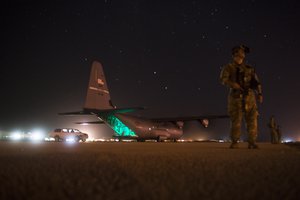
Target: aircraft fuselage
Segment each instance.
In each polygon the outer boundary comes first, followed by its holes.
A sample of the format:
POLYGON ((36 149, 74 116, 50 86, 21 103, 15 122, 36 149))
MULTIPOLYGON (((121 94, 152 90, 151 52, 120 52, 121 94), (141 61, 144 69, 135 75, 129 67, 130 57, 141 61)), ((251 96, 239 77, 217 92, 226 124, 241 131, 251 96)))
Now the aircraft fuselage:
POLYGON ((112 114, 99 116, 98 117, 110 126, 115 132, 115 136, 135 138, 140 141, 145 140, 156 139, 154 140, 160 141, 169 139, 174 140, 179 139, 183 135, 182 124, 178 124, 170 122, 156 122, 151 120, 138 117, 132 116, 122 113, 116 113, 112 114))

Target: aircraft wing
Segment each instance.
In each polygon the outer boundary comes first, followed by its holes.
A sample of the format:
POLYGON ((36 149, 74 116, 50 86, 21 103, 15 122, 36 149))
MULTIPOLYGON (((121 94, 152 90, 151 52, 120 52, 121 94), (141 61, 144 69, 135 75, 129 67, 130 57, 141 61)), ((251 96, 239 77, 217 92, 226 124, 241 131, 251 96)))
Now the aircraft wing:
POLYGON ((227 115, 204 115, 200 116, 195 116, 179 117, 163 118, 158 118, 150 119, 157 122, 161 122, 176 121, 190 121, 197 120, 210 119, 208 120, 214 119, 229 118, 229 116, 227 115))
POLYGON ((194 116, 180 117, 162 118, 157 118, 151 119, 152 121, 157 122, 170 122, 174 123, 181 122, 192 121, 196 120, 200 122, 205 128, 207 128, 209 124, 209 120, 216 119, 220 119, 229 118, 229 116, 227 115, 203 115, 201 116, 194 116))
POLYGON ((142 110, 146 108, 142 107, 130 107, 128 108, 119 108, 107 109, 97 110, 99 109, 94 109, 84 108, 84 111, 82 112, 89 113, 95 113, 93 114, 102 113, 124 113, 133 112, 138 110, 142 110))
POLYGON ((95 109, 91 109, 85 108, 85 109, 81 111, 69 112, 61 113, 57 113, 60 115, 68 116, 85 115, 93 115, 99 113, 123 113, 132 112, 138 110, 142 110, 146 108, 142 107, 130 107, 128 108, 121 108, 107 109, 99 110, 95 109))

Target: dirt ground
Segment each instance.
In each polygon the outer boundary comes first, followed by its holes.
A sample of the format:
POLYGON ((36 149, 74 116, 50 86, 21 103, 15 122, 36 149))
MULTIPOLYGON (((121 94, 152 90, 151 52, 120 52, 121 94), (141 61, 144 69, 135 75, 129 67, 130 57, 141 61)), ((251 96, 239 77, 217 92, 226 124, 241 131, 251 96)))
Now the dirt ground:
POLYGON ((246 143, 240 144, 240 149, 228 149, 229 143, 135 143, 104 143, 100 142, 71 144, 50 142, 37 143, 21 142, 2 142, 0 144, 0 199, 125 199, 240 199, 297 199, 300 195, 300 148, 293 148, 283 144, 275 145, 264 143, 259 143, 260 149, 256 150, 249 150, 246 143))

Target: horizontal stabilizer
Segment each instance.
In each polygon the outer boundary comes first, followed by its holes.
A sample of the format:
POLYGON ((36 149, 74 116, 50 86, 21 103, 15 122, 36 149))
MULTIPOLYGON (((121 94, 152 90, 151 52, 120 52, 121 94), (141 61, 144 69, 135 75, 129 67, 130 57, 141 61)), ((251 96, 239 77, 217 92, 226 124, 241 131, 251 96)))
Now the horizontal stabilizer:
POLYGON ((87 125, 100 124, 104 124, 104 121, 93 121, 89 122, 76 122, 75 124, 83 125, 87 125))
POLYGON ((76 112, 72 112, 60 113, 57 114, 61 115, 66 116, 70 116, 85 115, 93 115, 89 112, 83 111, 77 111, 76 112))

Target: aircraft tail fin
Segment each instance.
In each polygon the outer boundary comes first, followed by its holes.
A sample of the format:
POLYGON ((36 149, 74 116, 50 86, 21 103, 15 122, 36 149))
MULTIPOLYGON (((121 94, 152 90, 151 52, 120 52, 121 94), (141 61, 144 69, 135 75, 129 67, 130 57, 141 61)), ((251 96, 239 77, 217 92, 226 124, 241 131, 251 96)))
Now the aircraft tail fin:
POLYGON ((103 68, 100 62, 94 61, 92 65, 92 68, 90 73, 90 77, 89 84, 87 90, 87 94, 84 108, 87 109, 104 110, 109 109, 113 109, 115 108, 112 104, 110 97, 110 95, 106 80, 103 69, 103 68))

